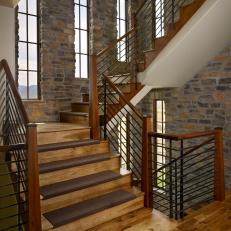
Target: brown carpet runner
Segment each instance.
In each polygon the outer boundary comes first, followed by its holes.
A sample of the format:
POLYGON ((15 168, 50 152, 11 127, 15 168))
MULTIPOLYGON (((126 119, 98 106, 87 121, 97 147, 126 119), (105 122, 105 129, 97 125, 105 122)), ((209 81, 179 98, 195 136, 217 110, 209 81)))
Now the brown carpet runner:
POLYGON ((69 181, 59 182, 54 184, 48 185, 41 187, 41 195, 42 195, 44 199, 47 199, 57 196, 72 192, 86 188, 100 184, 115 180, 121 178, 121 175, 115 172, 111 171, 105 171, 85 176, 74 179, 68 180, 69 181))
POLYGON ((97 154, 93 155, 87 156, 75 158, 65 160, 57 161, 41 164, 39 166, 39 172, 41 173, 45 173, 59 170, 69 168, 83 165, 87 164, 94 163, 105 160, 110 159, 109 154, 97 154))
POLYGON ((118 190, 113 192, 112 192, 95 198, 78 203, 73 205, 49 212, 44 214, 45 217, 55 228, 66 224, 72 222, 76 220, 96 213, 113 207, 134 199, 137 197, 133 194, 124 190, 118 190))

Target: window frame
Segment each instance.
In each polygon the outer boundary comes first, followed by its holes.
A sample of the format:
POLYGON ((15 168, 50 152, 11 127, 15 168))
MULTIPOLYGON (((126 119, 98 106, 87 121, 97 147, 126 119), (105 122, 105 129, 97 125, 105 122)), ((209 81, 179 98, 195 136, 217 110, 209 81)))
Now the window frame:
MULTIPOLYGON (((121 13, 120 8, 121 0, 117 0, 116 7, 117 11, 116 20, 117 27, 116 25, 117 33, 117 39, 118 39, 124 35, 124 34, 121 34, 121 30, 120 23, 122 21, 125 23, 125 35, 128 31, 129 27, 129 23, 128 6, 128 0, 124 0, 125 2, 125 19, 121 18, 121 13)), ((128 54, 127 39, 125 38, 121 41, 120 41, 117 47, 117 60, 120 62, 128 62, 128 54), (123 49, 121 49, 121 45, 122 47, 124 43, 125 45, 125 57, 121 56, 121 50, 123 54, 123 49)))
MULTIPOLYGON (((165 100, 159 99, 154 99, 153 104, 153 129, 155 133, 165 133, 166 123, 166 105, 165 100), (157 117, 158 111, 158 106, 157 108, 158 102, 161 102, 161 121, 159 121, 157 120, 158 116, 157 117), (158 131, 158 123, 161 123, 161 131, 158 131), (165 117, 165 121, 164 119, 165 117)), ((164 149, 163 147, 165 143, 165 139, 163 138, 158 138, 156 139, 155 140, 155 148, 154 152, 156 155, 154 156, 155 160, 154 163, 155 163, 153 167, 156 169, 159 167, 162 167, 159 165, 164 165, 165 163, 164 149), (161 141, 161 147, 158 147, 158 139, 162 140, 161 141), (162 159, 161 160, 159 163, 158 157, 162 159), (161 149, 161 153, 160 154, 158 148, 161 149)), ((164 182, 166 178, 165 171, 166 170, 161 170, 163 171, 156 173, 161 175, 161 181, 158 181, 159 177, 157 175, 157 178, 154 184, 155 189, 160 190, 165 190, 166 186, 164 182)))
MULTIPOLYGON (((75 52, 75 79, 89 79, 89 70, 90 72, 89 66, 90 48, 90 43, 89 39, 90 35, 90 7, 89 0, 86 0, 87 5, 84 5, 80 3, 80 0, 74 0, 74 17, 75 19, 76 15, 75 9, 77 5, 79 9, 78 15, 79 17, 79 27, 76 27, 75 23, 74 21, 75 39, 76 42, 76 32, 78 29, 78 36, 79 34, 78 42, 79 50, 78 53, 76 48, 77 46, 78 45, 74 44, 75 52), (87 32, 87 53, 81 53, 81 31, 83 31, 87 32), (86 26, 87 24, 87 29, 82 29, 81 26, 81 7, 83 7, 87 9, 87 21, 86 26), (81 56, 82 56, 85 55, 87 56, 87 77, 83 77, 81 71, 82 67, 81 62, 81 56), (76 57, 78 54, 79 58, 78 60, 79 62, 79 76, 77 76, 76 71, 77 60, 76 57)), ((76 19, 75 20, 76 22, 76 19)))
POLYGON ((36 0, 36 14, 29 13, 28 11, 29 9, 28 4, 29 0, 25 0, 26 2, 26 12, 22 12, 19 10, 19 6, 16 7, 16 14, 17 21, 16 19, 17 25, 17 32, 16 39, 17 37, 16 43, 17 49, 16 64, 17 62, 16 73, 16 82, 18 90, 19 88, 19 73, 22 72, 26 72, 27 82, 27 96, 26 98, 22 98, 22 100, 30 100, 35 101, 41 99, 40 78, 40 73, 41 75, 40 68, 41 63, 40 54, 41 43, 40 34, 40 0, 36 0), (29 66, 29 44, 36 45, 37 55, 37 70, 31 70, 29 66), (32 17, 36 17, 37 35, 37 42, 30 42, 29 39, 29 29, 28 31, 29 25, 29 16, 32 17), (37 97, 35 98, 31 98, 30 95, 29 86, 30 88, 29 81, 29 74, 30 72, 37 73, 37 97), (19 64, 19 43, 26 44, 27 60, 26 58, 27 64, 27 65, 26 69, 20 69, 19 64), (26 40, 20 40, 19 35, 19 26, 20 28, 19 20, 18 18, 20 14, 26 16, 26 40))

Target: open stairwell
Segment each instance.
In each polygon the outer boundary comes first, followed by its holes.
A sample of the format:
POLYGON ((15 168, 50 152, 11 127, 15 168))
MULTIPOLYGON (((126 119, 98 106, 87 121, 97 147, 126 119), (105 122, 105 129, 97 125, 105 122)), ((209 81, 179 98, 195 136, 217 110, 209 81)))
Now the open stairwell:
POLYGON ((43 230, 87 230, 115 218, 140 209, 144 207, 143 193, 137 189, 131 186, 131 173, 127 171, 120 171, 120 163, 119 156, 111 153, 108 142, 95 140, 90 139, 90 127, 81 125, 68 123, 50 123, 38 125, 39 175, 41 197, 42 227, 43 230))

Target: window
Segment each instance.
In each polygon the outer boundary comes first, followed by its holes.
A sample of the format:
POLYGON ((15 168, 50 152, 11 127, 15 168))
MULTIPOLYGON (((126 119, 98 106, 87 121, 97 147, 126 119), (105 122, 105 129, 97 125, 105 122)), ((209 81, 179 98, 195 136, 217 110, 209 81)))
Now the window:
MULTIPOLYGON (((165 133, 165 101, 161 100, 154 100, 154 106, 153 104, 154 110, 154 116, 153 114, 154 121, 153 126, 154 124, 154 131, 158 133, 165 133)), ((155 168, 160 168, 165 164, 166 160, 166 154, 165 143, 165 139, 161 138, 157 138, 156 143, 156 152, 155 150, 156 156, 156 164, 155 168)), ((165 177, 166 179, 165 168, 157 173, 157 179, 158 179, 155 186, 162 189, 165 187, 165 177)))
POLYGON ((39 29, 38 8, 38 0, 21 0, 18 6, 18 10, 17 14, 19 26, 18 33, 18 86, 19 92, 23 100, 24 99, 38 99, 39 95, 38 94, 38 90, 39 56, 39 32, 38 34, 39 29))
MULTIPOLYGON (((117 0, 117 38, 119 38, 123 36, 123 35, 127 33, 128 25, 128 1, 126 0, 117 0)), ((126 39, 124 39, 118 43, 117 50, 117 57, 118 61, 125 62, 126 60, 126 39)))
POLYGON ((164 0, 159 0, 155 1, 155 37, 158 38, 164 36, 164 6, 165 8, 164 0))
POLYGON ((78 78, 88 78, 89 74, 89 21, 88 23, 89 13, 88 0, 76 0, 74 1, 75 5, 75 77, 78 78))

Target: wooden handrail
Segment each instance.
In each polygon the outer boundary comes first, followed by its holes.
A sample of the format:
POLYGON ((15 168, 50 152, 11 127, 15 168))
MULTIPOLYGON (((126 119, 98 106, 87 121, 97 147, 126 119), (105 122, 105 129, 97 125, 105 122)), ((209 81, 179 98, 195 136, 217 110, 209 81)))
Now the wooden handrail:
POLYGON ((195 138, 207 136, 214 135, 216 134, 216 131, 214 130, 210 131, 202 132, 195 132, 187 134, 173 134, 175 135, 168 134, 164 134, 160 133, 150 132, 149 135, 150 136, 161 138, 173 140, 183 140, 195 138))
POLYGON ((97 58, 101 56, 106 52, 110 51, 111 50, 118 45, 116 44, 121 41, 136 30, 136 28, 133 28, 130 30, 125 34, 114 42, 112 43, 107 47, 101 51, 96 55, 97 58))
POLYGON ((106 81, 110 86, 120 97, 125 103, 125 104, 129 106, 141 120, 143 120, 143 116, 131 102, 127 100, 123 93, 117 88, 107 76, 103 75, 103 76, 106 81))
POLYGON ((4 59, 0 61, 0 71, 3 68, 6 74, 6 77, 10 85, 12 92, 13 93, 17 104, 21 113, 23 118, 24 124, 28 124, 29 123, 29 119, 23 104, 20 96, 16 86, 15 83, 15 81, 13 77, 8 64, 6 60, 4 59))

